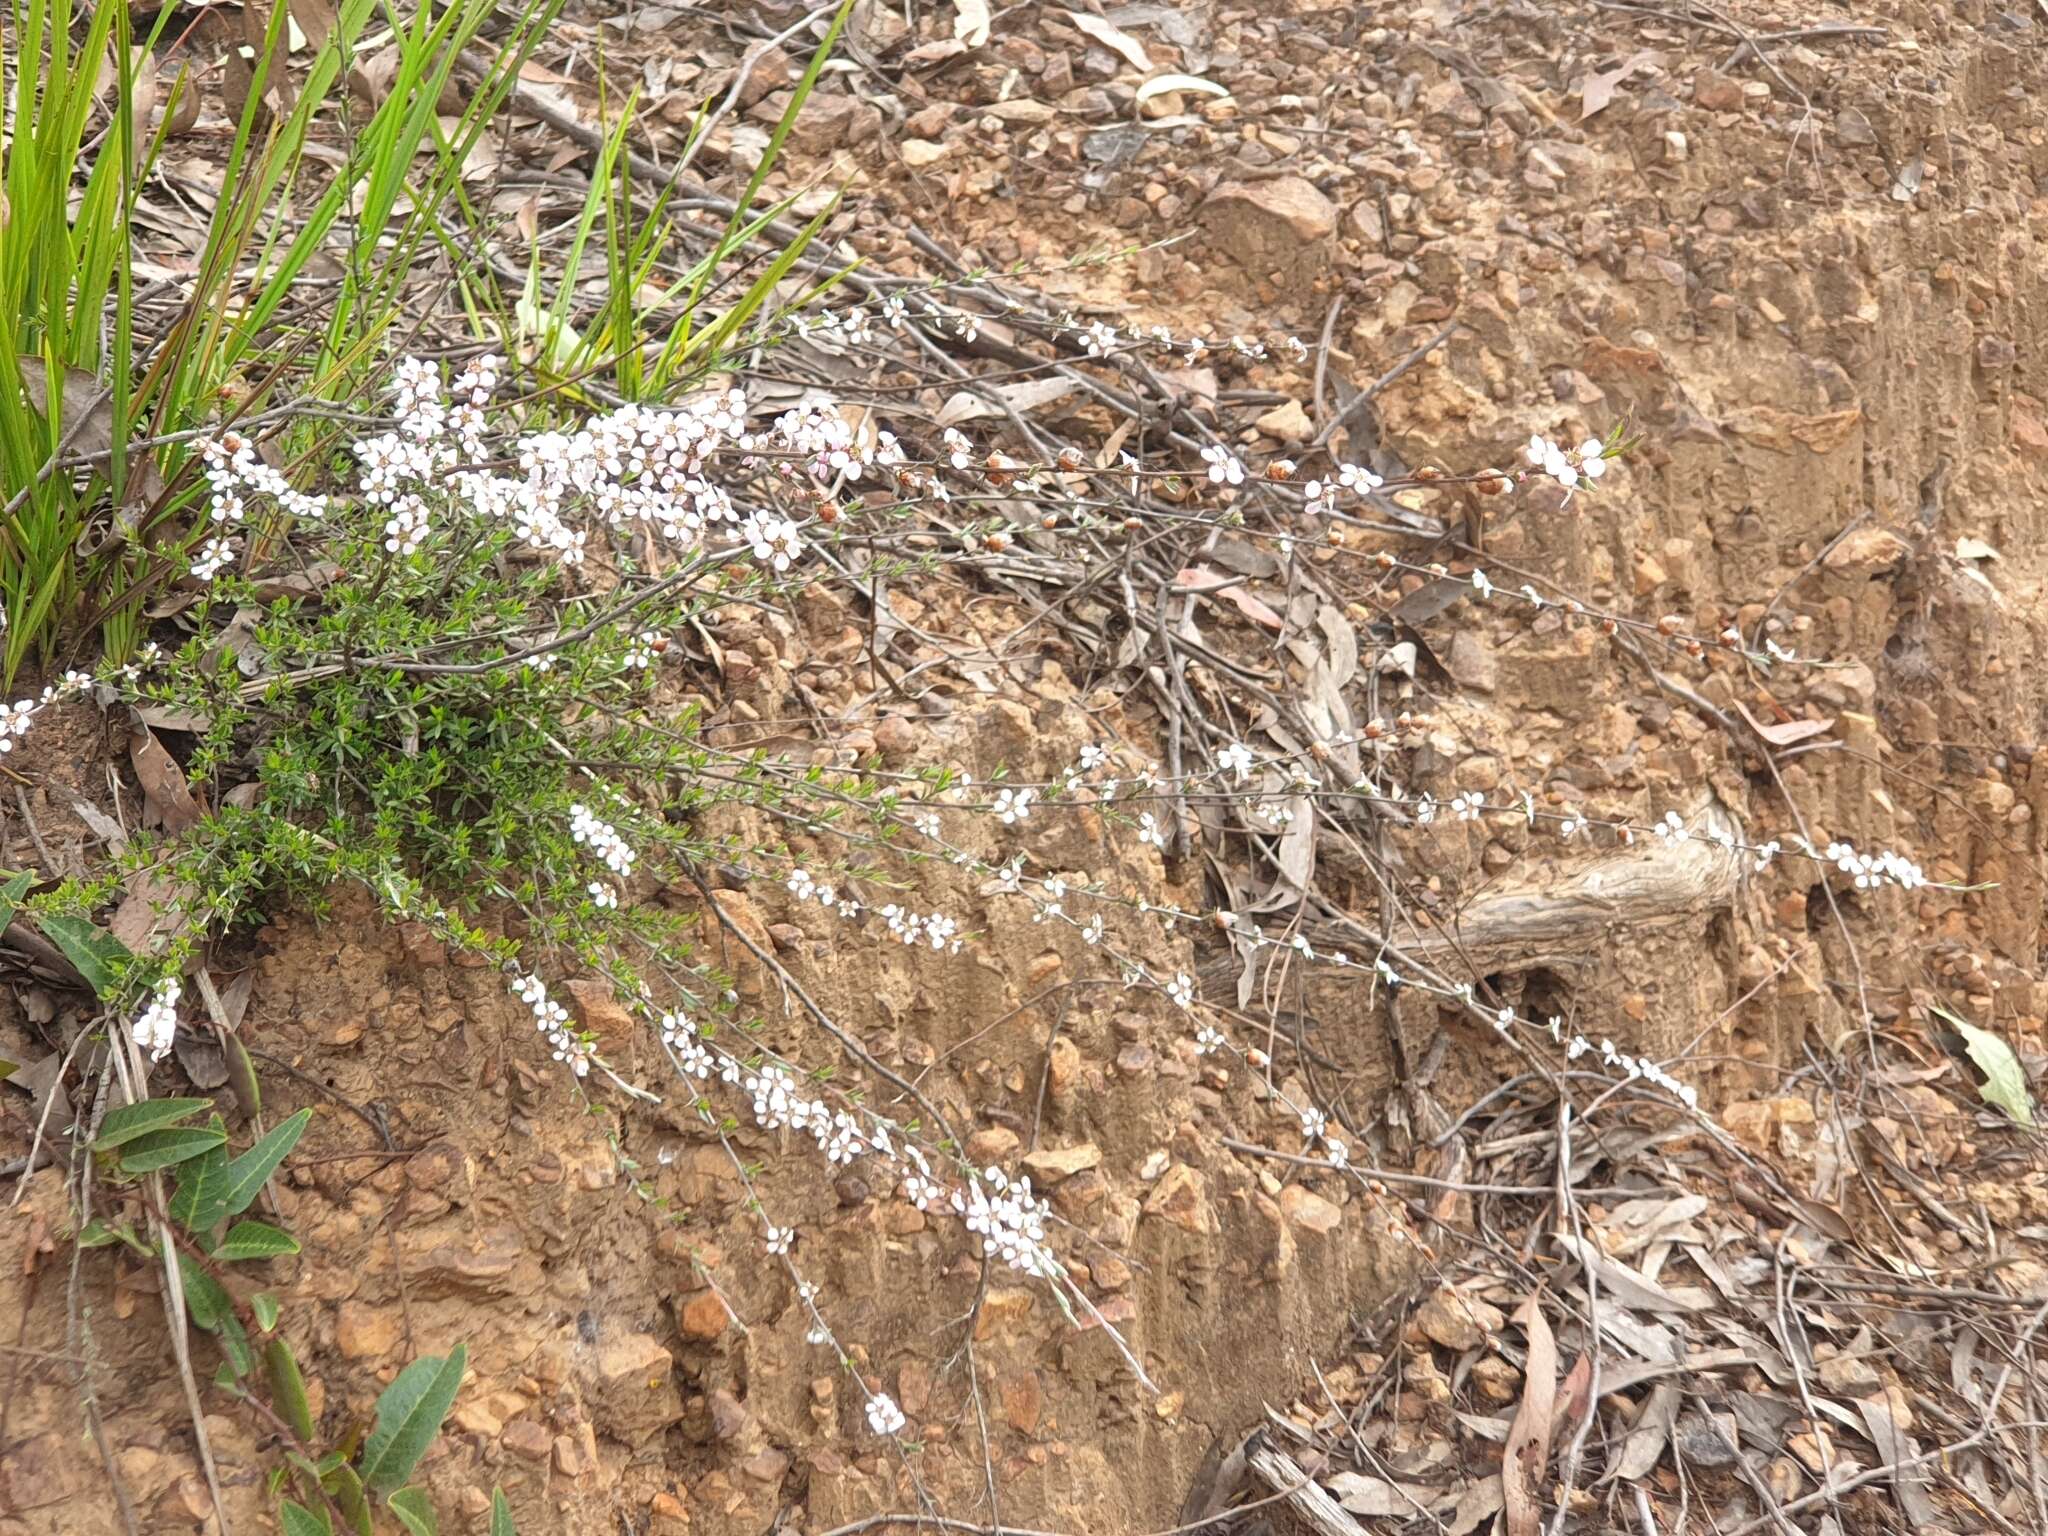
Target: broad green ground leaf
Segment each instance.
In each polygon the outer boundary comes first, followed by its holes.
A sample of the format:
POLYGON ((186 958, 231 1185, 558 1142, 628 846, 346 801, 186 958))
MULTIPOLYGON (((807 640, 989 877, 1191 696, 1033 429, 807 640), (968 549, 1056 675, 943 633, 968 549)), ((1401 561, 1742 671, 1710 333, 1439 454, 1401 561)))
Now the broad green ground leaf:
POLYGON ((181 1252, 176 1258, 188 1315, 193 1323, 205 1331, 218 1331, 223 1318, 233 1317, 233 1304, 227 1293, 216 1280, 191 1258, 181 1252))
POLYGON ((324 1510, 313 1512, 289 1499, 281 1502, 281 1528, 284 1536, 334 1536, 331 1520, 324 1510))
POLYGON ((195 1235, 209 1234, 226 1215, 223 1197, 228 1161, 225 1143, 225 1126, 218 1116, 213 1116, 210 1124, 222 1132, 223 1141, 199 1158, 179 1166, 176 1185, 169 1207, 170 1218, 195 1235))
POLYGON ((310 1445, 314 1432, 310 1405, 303 1378, 289 1344, 280 1336, 271 1340, 265 1351, 274 1407, 291 1427, 302 1444, 310 1445))
POLYGON ((246 1220, 238 1222, 230 1228, 214 1252, 215 1257, 224 1261, 260 1260, 297 1254, 301 1246, 289 1233, 262 1221, 246 1220))
POLYGON ((2024 1071, 2010 1046, 1998 1036, 1974 1025, 1947 1010, 1937 1008, 1936 1012, 1963 1037, 1969 1057, 1986 1076, 1979 1092, 1985 1101, 2005 1111, 2015 1123, 2030 1128, 2035 1124, 2032 1101, 2024 1071))
POLYGON ((404 1487, 393 1492, 386 1501, 411 1536, 438 1536, 438 1529, 431 1501, 424 1491, 415 1487, 404 1487))
POLYGON ((372 1536, 373 1529, 371 1509, 366 1497, 363 1485, 354 1468, 344 1463, 332 1469, 324 1478, 324 1484, 357 1536, 372 1536))
POLYGON ((167 1098, 146 1100, 110 1110, 102 1120, 100 1134, 93 1144, 94 1151, 108 1151, 151 1131, 165 1128, 211 1107, 211 1099, 167 1098))
POLYGON ((230 1162, 226 1170, 223 1194, 223 1215, 235 1215, 247 1208, 275 1169, 298 1142, 311 1118, 312 1109, 300 1110, 230 1162))
POLYGON ((199 1127, 172 1127, 145 1132, 129 1142, 120 1151, 121 1172, 132 1176, 176 1165, 198 1157, 223 1144, 226 1138, 225 1132, 199 1127))
POLYGON ((269 1292, 260 1292, 252 1296, 250 1303, 253 1314, 260 1329, 267 1333, 275 1329, 280 1313, 279 1303, 275 1295, 269 1292))
POLYGON ((510 1505, 501 1487, 493 1487, 489 1536, 517 1536, 510 1505))
POLYGON ((61 915, 44 915, 36 919, 43 932, 62 951, 97 994, 106 997, 116 986, 118 965, 132 959, 132 953, 117 939, 85 918, 61 915))
POLYGON ((448 1357, 425 1357, 406 1367, 380 1397, 376 1406, 376 1422, 362 1455, 362 1477, 366 1488, 382 1493, 402 1486, 432 1442, 454 1400, 466 1367, 466 1346, 459 1345, 448 1357))
POLYGON ((13 876, 4 886, 0 886, 0 933, 4 933, 12 921, 21 898, 25 895, 34 878, 32 872, 24 871, 13 876))

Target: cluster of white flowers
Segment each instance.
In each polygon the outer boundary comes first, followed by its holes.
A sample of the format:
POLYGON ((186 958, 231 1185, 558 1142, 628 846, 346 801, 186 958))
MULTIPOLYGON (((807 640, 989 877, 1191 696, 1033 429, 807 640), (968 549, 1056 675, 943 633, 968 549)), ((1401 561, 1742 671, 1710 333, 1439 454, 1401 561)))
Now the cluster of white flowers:
POLYGON ((1036 797, 1036 791, 1028 787, 1019 789, 1004 788, 999 791, 994 806, 995 813, 1000 821, 1008 826, 1029 819, 1031 805, 1036 797))
POLYGON ((1207 477, 1213 483, 1235 487, 1244 484, 1246 472, 1243 462, 1228 449, 1219 444, 1213 444, 1202 448, 1200 455, 1207 466, 1207 477))
POLYGON ((1605 445, 1598 438, 1588 438, 1575 449, 1566 450, 1538 433, 1532 436, 1524 451, 1529 462, 1570 491, 1603 475, 1607 466, 1605 445))
POLYGON ((1304 483, 1303 489, 1308 511, 1318 512, 1336 508, 1345 493, 1361 497, 1384 486, 1384 479, 1364 466, 1346 463, 1338 465, 1333 477, 1325 479, 1312 479, 1304 483))
POLYGON ((83 672, 68 670, 54 683, 45 686, 36 698, 19 700, 0 706, 0 754, 11 752, 17 739, 26 735, 37 715, 53 703, 81 694, 92 687, 93 679, 83 672))
POLYGON ((877 909, 892 935, 905 946, 927 946, 932 949, 958 953, 963 946, 957 920, 941 913, 920 914, 891 903, 877 909))
POLYGON ((176 977, 166 977, 160 982, 150 1003, 133 1023, 132 1034, 137 1046, 148 1053, 152 1061, 161 1061, 172 1049, 177 1027, 176 1005, 181 995, 181 984, 176 977))
POLYGON ((1012 1180, 999 1168, 991 1166, 968 1178, 965 1187, 952 1190, 949 1203, 969 1231, 981 1238, 984 1256, 998 1259, 1014 1271, 1051 1279, 1063 1273, 1057 1259, 1044 1242, 1048 1205, 1033 1194, 1029 1176, 1012 1180))
POLYGON ((190 575, 202 582, 209 582, 237 557, 233 532, 244 524, 248 510, 246 495, 262 495, 291 517, 318 520, 327 514, 326 498, 297 491, 281 473, 260 457, 253 442, 241 432, 225 431, 217 439, 202 440, 198 448, 209 488, 208 521, 216 531, 207 536, 190 562, 190 575))
POLYGON ((538 1030, 546 1037, 556 1061, 566 1064, 577 1077, 586 1076, 590 1069, 593 1053, 591 1046, 571 1029, 568 1012, 551 998, 544 982, 536 976, 525 975, 512 978, 511 990, 532 1012, 538 1030))
POLYGON ((1920 865, 1890 850, 1885 850, 1873 856, 1863 855, 1848 843, 1837 841, 1826 846, 1825 858, 1851 877, 1857 889, 1870 889, 1889 884, 1913 891, 1929 883, 1920 865))
POLYGON ((599 818, 585 805, 575 802, 571 807, 570 834, 577 844, 587 846, 620 878, 630 878, 637 855, 613 825, 599 818))
POLYGON ((894 1399, 886 1393, 876 1392, 869 1397, 866 1406, 866 1416, 872 1432, 882 1436, 893 1436, 905 1427, 907 1420, 894 1399))

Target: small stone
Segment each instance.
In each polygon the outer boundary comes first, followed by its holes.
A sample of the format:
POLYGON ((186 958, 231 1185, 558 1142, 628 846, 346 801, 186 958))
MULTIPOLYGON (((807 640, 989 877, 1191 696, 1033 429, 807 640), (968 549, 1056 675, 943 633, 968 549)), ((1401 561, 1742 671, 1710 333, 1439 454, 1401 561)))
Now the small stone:
POLYGON ((1089 1267, 1091 1276, 1098 1288, 1106 1292, 1122 1291, 1131 1283, 1133 1275, 1128 1265, 1112 1255, 1101 1255, 1091 1261, 1089 1267))
POLYGON ((1018 1433, 1028 1435, 1036 1432, 1043 1411, 1043 1392, 1037 1372, 1027 1371, 1003 1381, 1000 1388, 1001 1411, 1005 1422, 1018 1433))
POLYGON ((1477 693, 1492 694, 1497 688, 1499 671, 1498 662, 1492 649, 1478 634, 1468 629, 1461 629, 1453 635, 1445 665, 1452 677, 1460 686, 1477 693))
POLYGON ((1475 1363, 1470 1377, 1484 1398, 1498 1405, 1518 1401, 1523 1373, 1509 1362, 1497 1356, 1486 1356, 1475 1363))
POLYGON ((907 139, 900 144, 899 149, 905 164, 913 169, 924 169, 946 158, 951 151, 948 145, 920 139, 907 139))
POLYGON ((920 742, 920 733, 917 726, 901 715, 889 715, 878 722, 874 729, 874 736, 878 748, 891 760, 902 760, 914 754, 920 742))
POLYGON ((400 1333, 401 1319, 396 1309, 345 1300, 339 1308, 335 1329, 336 1345, 345 1357, 353 1359, 381 1359, 389 1356, 396 1347, 400 1333))
POLYGON ((580 978, 567 981, 566 987, 584 1027, 602 1040, 616 1044, 629 1038, 635 1028, 633 1017, 618 1001, 609 982, 593 978, 580 978))
POLYGON ((967 1138, 965 1149, 971 1162, 982 1167, 1006 1163, 1014 1157, 1022 1143, 1017 1134, 1007 1127, 998 1125, 977 1130, 967 1138))
POLYGON ((1741 110, 1744 104, 1744 95, 1741 83, 1711 70, 1700 70, 1694 75, 1693 96, 1696 105, 1707 111, 1730 112, 1741 110))
POLYGON ((554 1437, 553 1453, 556 1470, 563 1476, 573 1478, 584 1476, 596 1470, 595 1446, 587 1446, 584 1437, 565 1433, 554 1437))
POLYGON ((1342 1224, 1342 1210, 1331 1202, 1303 1186, 1290 1185, 1282 1191, 1279 1202, 1283 1214, 1291 1225, 1319 1236, 1328 1236, 1342 1224))
POLYGON ((1459 1351, 1477 1348, 1504 1326, 1505 1319, 1497 1307, 1444 1287, 1428 1298, 1416 1312, 1416 1323, 1427 1338, 1448 1349, 1459 1351))
POLYGON ((1315 428, 1301 404, 1291 399, 1257 417, 1254 425, 1259 432, 1282 443, 1298 443, 1306 441, 1314 435, 1315 428))
POLYGON ((748 1457, 740 1463, 740 1470, 747 1476, 762 1484, 779 1484, 789 1467, 790 1459, 787 1454, 769 1447, 748 1457))
POLYGON ((1312 183, 1294 175, 1266 181, 1228 184, 1215 188, 1202 207, 1202 222, 1215 246, 1256 276, 1292 275, 1312 276, 1328 263, 1338 210, 1312 183))
POLYGON ((1861 1356, 1844 1355, 1816 1362, 1816 1374, 1823 1388, 1828 1392, 1853 1397, 1870 1396, 1881 1390, 1882 1382, 1876 1370, 1867 1359, 1861 1356))
POLYGON ((1202 1175, 1187 1164, 1175 1164, 1170 1167, 1146 1200, 1142 1209, 1146 1215, 1159 1217, 1193 1234, 1206 1236, 1213 1228, 1202 1175))
POLYGON ((520 1419, 506 1426, 500 1441, 508 1451, 525 1460, 536 1462, 546 1461, 553 1449, 553 1438, 544 1426, 531 1419, 520 1419))
POLYGON ((1023 1166, 1042 1184, 1049 1187, 1086 1170, 1096 1168, 1101 1163, 1101 1151, 1094 1142, 1086 1142, 1067 1149, 1040 1149, 1024 1156, 1022 1160, 1023 1166))
POLYGON ((1663 134, 1664 158, 1667 163, 1676 164, 1685 162, 1689 157, 1689 144, 1685 134, 1674 129, 1663 134))
POLYGON ((1053 1042, 1047 1054, 1047 1077, 1049 1091, 1055 1099, 1063 1099, 1071 1094, 1080 1072, 1081 1056, 1078 1046, 1070 1039, 1062 1037, 1053 1042))

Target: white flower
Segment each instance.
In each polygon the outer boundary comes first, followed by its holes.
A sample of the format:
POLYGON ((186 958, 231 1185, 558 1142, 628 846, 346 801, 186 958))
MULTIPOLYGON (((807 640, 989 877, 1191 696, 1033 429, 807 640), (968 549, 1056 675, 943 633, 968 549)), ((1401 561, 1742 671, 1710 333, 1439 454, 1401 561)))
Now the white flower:
POLYGON ((1195 1037, 1195 1050, 1198 1055, 1208 1055, 1221 1048, 1226 1044, 1225 1036, 1212 1025, 1205 1024, 1200 1027, 1195 1037))
POLYGON ((1207 473, 1209 480, 1214 483, 1235 486, 1244 484, 1245 472, 1242 462, 1226 448, 1219 444, 1212 444, 1201 449, 1201 457, 1209 467, 1207 473))
POLYGON ((1150 844, 1163 850, 1165 846, 1165 834, 1152 812, 1141 812, 1139 818, 1139 841, 1144 844, 1150 844))
POLYGON ((1247 745, 1235 742, 1218 754, 1219 767, 1233 775, 1237 783, 1241 784, 1247 781, 1254 762, 1253 754, 1247 745))
POLYGON ((878 1435, 893 1436, 905 1427, 907 1420, 895 1401, 887 1393, 877 1393, 869 1397, 866 1407, 866 1416, 871 1429, 878 1435))
POLYGON ((1686 834, 1683 819, 1674 811, 1667 811, 1662 819, 1653 829, 1658 839, 1668 841, 1679 841, 1684 839, 1686 834))
POLYGON ((1491 596, 1494 590, 1493 585, 1483 569, 1474 568, 1471 578, 1471 584, 1479 596, 1483 599, 1491 596))
POLYGON ((790 1251, 795 1233, 789 1228, 775 1226, 771 1223, 766 1226, 764 1232, 764 1245, 768 1253, 773 1256, 785 1255, 790 1251))
POLYGON ((161 1061, 172 1049, 177 1027, 175 1007, 181 992, 181 985, 176 978, 166 978, 159 984, 152 1001, 132 1025, 132 1035, 138 1047, 148 1052, 152 1061, 161 1061))
POLYGON ((1363 466, 1352 464, 1340 465, 1337 472, 1338 483, 1346 489, 1361 494, 1379 489, 1384 483, 1382 478, 1363 466))
POLYGON ((1119 340, 1117 331, 1103 322, 1098 321, 1090 325, 1085 335, 1086 349, 1090 356, 1102 357, 1115 348, 1119 340))
POLYGON ((1166 989, 1169 998, 1178 1006, 1184 1009, 1191 1009, 1195 998, 1195 986, 1193 980, 1185 972, 1177 973, 1166 989))
POLYGON ((994 807, 997 818, 1006 825, 1012 825, 1028 819, 1036 791, 1027 787, 1014 790, 1006 789, 999 791, 994 807))
POLYGON ((1577 450, 1579 472, 1588 480, 1600 478, 1607 466, 1602 442, 1596 438, 1588 438, 1577 450))
POLYGON ((611 886, 599 881, 593 881, 588 883, 586 888, 593 905, 601 909, 612 909, 618 906, 617 894, 611 886))

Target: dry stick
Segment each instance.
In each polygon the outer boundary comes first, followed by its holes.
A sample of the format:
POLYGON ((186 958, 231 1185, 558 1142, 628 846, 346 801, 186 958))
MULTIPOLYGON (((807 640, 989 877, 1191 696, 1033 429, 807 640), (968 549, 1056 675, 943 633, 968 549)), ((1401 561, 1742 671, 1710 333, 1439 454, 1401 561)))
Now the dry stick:
MULTIPOLYGON (((221 1536, 232 1536, 197 1384, 192 1368, 187 1316, 175 1243, 158 1212, 164 1208, 161 1172, 146 1175, 148 1215, 153 1234, 158 1241, 164 1274, 165 1306, 170 1316, 171 1343, 192 1424, 196 1447, 209 1490, 221 1536)), ((113 1066, 131 1104, 147 1099, 146 1071, 131 1032, 117 1027, 110 1032, 117 1044, 110 1054, 113 1066)))
MULTIPOLYGON (((83 1245, 74 1241, 67 1296, 67 1331, 81 1350, 79 1384, 90 1432, 111 1486, 128 1536, 139 1536, 132 1498, 114 1457, 100 1411, 95 1376, 97 1353, 91 1328, 85 1324, 81 1300, 83 1245)), ((85 1144, 83 1120, 74 1126, 74 1160, 79 1171, 77 1197, 80 1231, 93 1219, 91 1198, 93 1163, 85 1144)), ((102 1112, 110 1075, 102 1071, 93 1120, 96 1125, 102 1112)))

